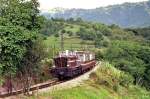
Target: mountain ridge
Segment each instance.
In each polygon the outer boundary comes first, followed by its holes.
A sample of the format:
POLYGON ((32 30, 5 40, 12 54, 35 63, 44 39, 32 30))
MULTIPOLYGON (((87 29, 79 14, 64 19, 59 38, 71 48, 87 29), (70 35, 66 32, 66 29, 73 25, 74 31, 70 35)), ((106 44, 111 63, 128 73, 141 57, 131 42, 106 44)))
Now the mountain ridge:
POLYGON ((99 22, 110 25, 111 24, 116 24, 122 27, 142 27, 149 26, 150 24, 149 19, 150 21, 150 1, 142 1, 144 2, 132 3, 127 3, 116 5, 112 5, 105 7, 101 7, 93 9, 60 9, 54 11, 56 12, 51 13, 51 11, 46 12, 41 14, 45 16, 48 18, 53 18, 51 17, 58 18, 62 18, 66 19, 71 18, 76 18, 80 17, 84 20, 88 21, 99 22))

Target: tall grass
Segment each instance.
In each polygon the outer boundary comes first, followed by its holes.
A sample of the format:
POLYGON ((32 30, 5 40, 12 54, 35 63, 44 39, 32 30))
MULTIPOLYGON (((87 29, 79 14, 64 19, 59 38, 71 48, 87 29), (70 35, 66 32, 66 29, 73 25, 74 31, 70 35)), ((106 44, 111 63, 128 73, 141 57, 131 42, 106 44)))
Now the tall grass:
POLYGON ((150 92, 149 92, 142 88, 138 86, 136 86, 132 84, 133 78, 129 75, 117 69, 107 62, 103 62, 100 66, 98 70, 90 75, 90 79, 88 80, 83 84, 79 86, 72 88, 59 90, 55 89, 42 93, 37 96, 30 97, 33 99, 150 99, 150 92))
POLYGON ((100 67, 97 71, 91 74, 91 79, 95 79, 93 81, 98 84, 107 86, 115 90, 116 91, 118 91, 119 86, 121 85, 126 87, 130 86, 128 85, 133 83, 133 77, 117 69, 107 62, 103 62, 100 67))

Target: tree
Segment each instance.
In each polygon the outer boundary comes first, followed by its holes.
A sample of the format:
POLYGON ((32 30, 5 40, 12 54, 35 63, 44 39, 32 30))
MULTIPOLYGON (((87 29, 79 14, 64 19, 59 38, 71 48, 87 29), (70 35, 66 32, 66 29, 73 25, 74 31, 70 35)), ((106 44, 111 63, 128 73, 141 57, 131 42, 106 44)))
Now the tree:
POLYGON ((27 78, 24 80, 28 81, 28 77, 32 77, 31 71, 33 74, 35 70, 39 67, 38 65, 41 59, 44 54, 44 49, 39 50, 37 49, 43 48, 45 48, 36 43, 39 37, 37 32, 41 27, 42 22, 43 24, 43 17, 39 16, 39 12, 38 8, 39 4, 36 0, 32 0, 28 1, 24 0, 0 0, 0 4, 3 4, 0 8, 0 76, 6 77, 6 79, 12 79, 12 76, 17 76, 19 72, 23 77, 27 78), (38 46, 40 48, 38 48, 34 46, 38 46))
POLYGON ((59 34, 57 33, 53 36, 58 37, 59 37, 59 34))
POLYGON ((144 47, 138 44, 132 43, 134 42, 120 41, 116 41, 112 43, 112 47, 111 45, 106 52, 105 56, 104 54, 105 59, 109 61, 113 64, 119 69, 129 73, 133 76, 134 76, 135 80, 136 85, 137 84, 141 83, 141 81, 145 81, 144 80, 145 71, 147 66, 145 59, 144 61, 144 56, 140 56, 142 55, 139 53, 143 53, 144 50, 140 50, 144 47))
POLYGON ((72 23, 73 21, 74 23, 74 18, 70 18, 68 19, 67 20, 67 21, 72 23))
POLYGON ((9 22, 16 26, 18 26, 16 25, 24 27, 30 30, 32 30, 40 28, 39 20, 41 16, 39 16, 39 9, 38 11, 39 3, 38 4, 37 0, 32 0, 28 1, 24 0, 1 0, 0 3, 4 3, 1 5, 3 5, 3 9, 2 7, 0 11, 1 15, 1 17, 7 19, 8 21, 9 22))
POLYGON ((82 22, 83 21, 82 18, 78 17, 76 20, 76 22, 82 22))
POLYGON ((19 65, 27 50, 27 47, 32 46, 32 44, 36 38, 36 33, 35 33, 28 31, 21 27, 11 26, 0 26, 0 46, 1 44, 0 51, 0 65, 1 75, 5 76, 10 75, 14 75, 17 71, 19 65))
POLYGON ((67 31, 67 34, 70 36, 74 35, 73 34, 73 32, 71 31, 67 31))
POLYGON ((86 29, 81 27, 78 33, 78 35, 79 35, 81 39, 86 40, 94 40, 96 35, 95 36, 95 31, 86 29))
POLYGON ((45 35, 48 36, 55 34, 55 33, 58 34, 58 33, 64 26, 64 24, 54 21, 54 19, 52 20, 45 19, 44 21, 44 25, 43 23, 41 30, 40 29, 40 33, 45 35))
POLYGON ((38 82, 40 78, 41 68, 41 64, 40 64, 42 59, 43 59, 49 54, 45 52, 45 47, 42 42, 41 40, 42 40, 41 38, 39 39, 34 42, 33 41, 33 45, 28 47, 27 46, 27 50, 24 56, 20 62, 18 69, 18 72, 17 73, 23 76, 21 78, 22 82, 23 81, 24 86, 24 90, 28 95, 29 93, 29 89, 34 82, 38 82))
POLYGON ((102 41, 104 38, 103 34, 100 32, 96 32, 95 43, 95 47, 99 48, 102 47, 102 41))
POLYGON ((63 29, 61 32, 62 33, 66 33, 66 30, 63 29))

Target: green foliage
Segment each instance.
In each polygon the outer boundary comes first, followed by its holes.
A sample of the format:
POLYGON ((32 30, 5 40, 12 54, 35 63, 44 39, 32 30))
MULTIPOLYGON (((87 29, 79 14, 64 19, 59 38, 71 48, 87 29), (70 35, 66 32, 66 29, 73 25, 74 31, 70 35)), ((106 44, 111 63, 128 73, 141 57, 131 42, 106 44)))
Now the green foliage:
POLYGON ((51 59, 45 58, 47 59, 45 59, 41 61, 43 65, 48 65, 49 67, 50 68, 53 64, 53 60, 51 59))
POLYGON ((17 74, 22 74, 18 76, 30 77, 28 75, 32 76, 39 67, 39 61, 43 58, 44 52, 45 49, 41 49, 44 48, 41 44, 37 43, 38 39, 40 43, 39 37, 37 33, 40 29, 43 24, 44 20, 43 16, 39 16, 39 9, 38 11, 39 4, 37 0, 0 0, 0 48, 0 75, 3 78, 7 79, 7 77, 13 76, 17 76, 17 74))
POLYGON ((147 39, 148 40, 150 40, 150 27, 146 27, 144 28, 129 29, 125 29, 128 31, 132 31, 135 35, 140 35, 147 39))
POLYGON ((38 34, 36 41, 35 39, 31 46, 29 46, 28 45, 27 50, 21 62, 21 66, 24 67, 20 70, 24 70, 28 68, 31 68, 31 72, 33 68, 33 72, 35 68, 36 70, 36 67, 40 65, 40 63, 39 65, 40 61, 46 57, 48 57, 46 50, 46 48, 43 42, 42 43, 42 38, 38 37, 39 36, 38 34))
POLYGON ((132 76, 129 75, 119 70, 118 70, 115 68, 110 64, 106 62, 103 62, 100 67, 97 71, 96 73, 91 74, 91 78, 94 79, 93 81, 98 84, 103 85, 104 85, 113 89, 116 91, 120 90, 118 89, 120 85, 128 87, 129 85, 133 83, 133 79, 132 76))
POLYGON ((81 39, 86 40, 94 40, 95 38, 95 34, 93 30, 88 30, 84 28, 80 28, 79 33, 78 31, 78 35, 79 35, 81 39))
POLYGON ((0 51, 0 59, 1 75, 8 74, 14 74, 16 71, 20 61, 21 61, 27 50, 27 47, 31 45, 34 41, 36 37, 36 33, 28 31, 23 28, 19 27, 7 26, 0 26, 0 46, 1 44, 0 51))
POLYGON ((59 34, 57 33, 53 36, 58 37, 59 37, 59 34))
POLYGON ((66 30, 62 29, 64 30, 61 30, 61 33, 66 33, 66 30))
POLYGON ((45 36, 50 36, 54 34, 54 35, 57 34, 58 34, 58 33, 63 27, 63 25, 59 22, 51 20, 46 20, 45 19, 44 24, 41 29, 40 32, 42 34, 47 35, 45 36))
POLYGON ((67 31, 67 33, 70 37, 71 36, 74 34, 70 31, 67 31))
POLYGON ((74 18, 71 18, 67 19, 67 21, 71 23, 74 22, 74 18))
MULTIPOLYGON (((105 59, 109 61, 113 64, 114 64, 115 67, 119 68, 119 69, 129 73, 134 76, 135 80, 136 85, 137 84, 141 84, 141 82, 146 82, 149 80, 145 79, 145 75, 148 75, 147 72, 149 69, 149 62, 148 60, 150 59, 149 54, 150 56, 150 49, 149 47, 140 45, 141 44, 125 41, 116 41, 111 44, 113 45, 109 47, 104 56, 105 56, 105 59)), ((144 86, 146 85, 144 84, 143 84, 144 86)))
POLYGON ((48 97, 59 99, 98 99, 149 99, 150 95, 150 92, 149 92, 142 88, 141 87, 132 85, 133 81, 133 80, 132 76, 125 73, 117 69, 110 64, 106 62, 103 62, 99 67, 96 72, 92 73, 90 76, 91 79, 90 79, 86 81, 82 84, 78 86, 74 87, 67 87, 67 85, 63 87, 57 88, 50 90, 47 92, 42 93, 37 96, 30 97, 31 99, 44 98, 50 98, 48 97))
POLYGON ((120 28, 112 28, 112 31, 111 31, 113 35, 112 34, 111 39, 116 40, 127 40, 134 41, 134 39, 138 38, 137 36, 136 38, 133 32, 129 32, 124 30, 120 28))
MULTIPOLYGON (((71 50, 82 50, 87 47, 88 47, 89 51, 90 49, 94 49, 94 46, 93 41, 85 40, 83 40, 77 37, 69 37, 68 39, 68 35, 66 38, 64 35, 64 47, 67 51, 68 49, 71 50)), ((46 39, 48 40, 44 40, 45 45, 46 43, 47 49, 48 51, 49 49, 49 57, 53 58, 56 54, 60 51, 60 38, 59 37, 55 37, 55 35, 53 36, 51 36, 46 39), (53 54, 54 52, 55 54, 55 55, 53 54)))
POLYGON ((22 0, 1 0, 0 3, 0 4, 3 3, 4 7, 2 8, 0 14, 1 12, 1 17, 6 18, 8 21, 9 22, 14 25, 17 26, 17 25, 20 26, 24 27, 30 30, 36 29, 41 27, 40 26, 41 23, 39 22, 40 16, 38 16, 39 10, 38 11, 39 3, 38 4, 37 0, 32 0, 28 1, 22 0))
POLYGON ((0 17, 0 26, 8 26, 13 24, 11 23, 5 18, 0 17))
POLYGON ((99 31, 100 32, 104 35, 107 36, 111 36, 112 35, 110 27, 109 29, 108 26, 101 24, 95 23, 97 24, 93 24, 93 28, 95 31, 99 31))
POLYGON ((129 74, 125 73, 127 74, 122 73, 124 74, 121 74, 120 79, 120 85, 127 87, 129 87, 129 85, 133 83, 133 77, 129 74))
POLYGON ((40 82, 43 82, 47 80, 52 78, 50 74, 49 75, 49 71, 53 64, 53 60, 48 58, 44 58, 41 62, 40 70, 38 71, 39 73, 39 77, 38 75, 40 82))
POLYGON ((109 47, 110 43, 109 39, 107 37, 104 37, 100 38, 95 38, 95 46, 96 48, 109 47))
POLYGON ((97 60, 101 60, 104 59, 104 53, 100 50, 96 50, 95 53, 96 56, 95 56, 97 60))
MULTIPOLYGON (((148 82, 150 81, 149 79, 150 79, 148 75, 150 74, 150 65, 149 59, 150 61, 149 42, 150 42, 147 38, 145 39, 149 30, 147 28, 145 34, 144 31, 145 28, 141 30, 136 30, 137 33, 135 33, 135 30, 136 29, 130 30, 123 29, 116 25, 107 26, 103 24, 99 23, 86 22, 82 20, 83 21, 75 21, 77 20, 70 18, 72 19, 66 20, 56 20, 52 19, 51 24, 56 25, 56 29, 57 28, 58 24, 62 27, 57 29, 59 30, 53 33, 56 38, 58 33, 63 32, 66 37, 64 37, 65 39, 65 48, 68 49, 72 49, 72 48, 76 49, 75 47, 75 46, 79 47, 77 49, 85 49, 85 46, 87 46, 91 44, 95 46, 97 48, 95 49, 100 49, 100 51, 96 51, 96 58, 99 60, 106 60, 113 64, 113 65, 121 70, 126 72, 130 74, 135 77, 134 83, 146 86, 150 86, 148 82), (87 41, 92 41, 88 45, 87 41), (74 41, 73 37, 76 38, 74 41), (106 51, 104 50, 107 49, 106 51)), ((48 47, 50 43, 54 43, 54 45, 59 46, 59 40, 54 40, 50 36, 51 40, 46 40, 48 47)))

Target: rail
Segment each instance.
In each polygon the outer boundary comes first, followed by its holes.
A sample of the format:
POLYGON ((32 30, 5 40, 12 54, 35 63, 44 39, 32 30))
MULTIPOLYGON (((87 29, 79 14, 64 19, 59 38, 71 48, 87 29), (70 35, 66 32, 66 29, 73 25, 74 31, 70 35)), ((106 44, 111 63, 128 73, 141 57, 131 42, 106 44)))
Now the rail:
MULTIPOLYGON (((29 91, 32 91, 45 88, 58 84, 63 82, 64 81, 59 81, 55 79, 53 80, 52 80, 48 82, 35 85, 31 86, 29 89, 29 91)), ((26 92, 28 92, 23 89, 19 89, 21 90, 15 90, 10 93, 7 92, 0 94, 0 98, 3 98, 16 95, 21 94, 26 92)))
MULTIPOLYGON (((59 81, 58 79, 54 79, 50 81, 45 83, 39 83, 41 84, 34 85, 29 88, 29 93, 31 91, 35 91, 36 90, 45 88, 53 86, 64 82, 66 81, 59 81)), ((0 94, 0 98, 6 98, 7 97, 16 95, 25 93, 28 92, 23 89, 19 89, 21 90, 15 90, 10 93, 7 92, 3 93, 0 94)), ((97 61, 95 66, 99 64, 99 61, 98 63, 97 61)), ((80 76, 81 76, 81 75, 80 74, 80 76)), ((76 78, 76 77, 75 76, 75 78, 76 78)), ((73 77, 73 79, 74 79, 74 78, 73 77)), ((71 79, 70 78, 70 80, 71 80, 71 79)))

